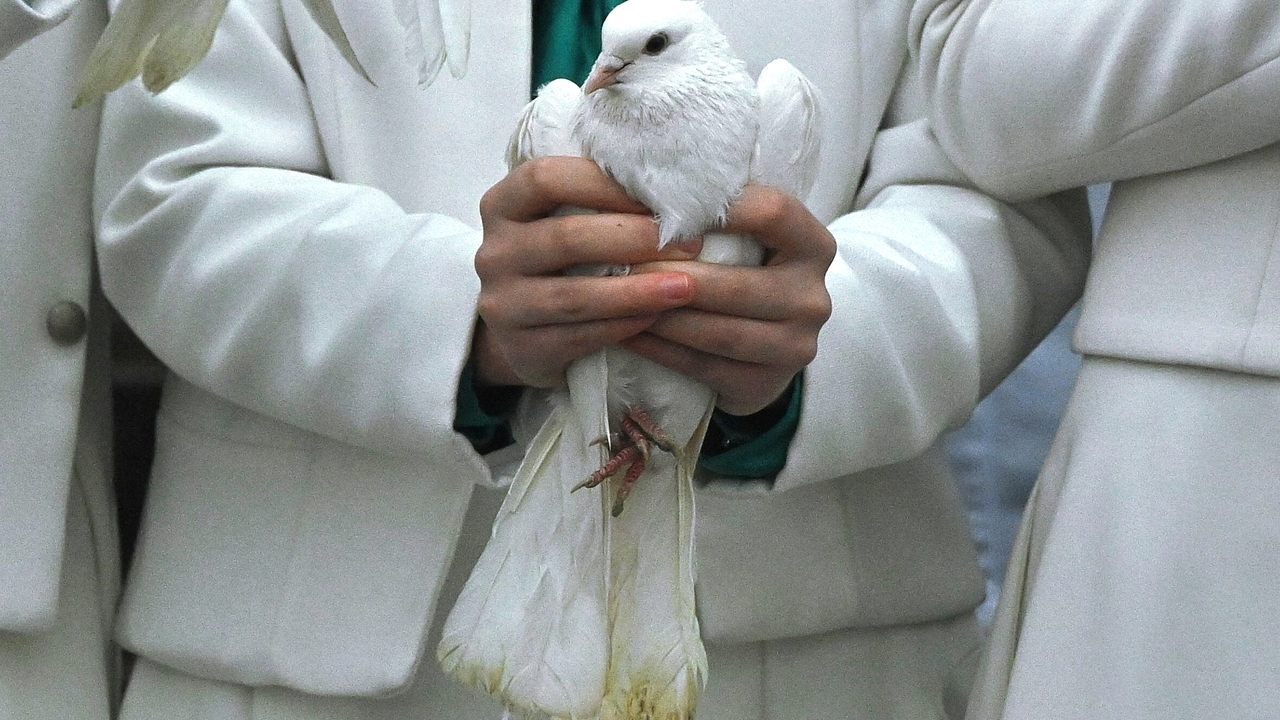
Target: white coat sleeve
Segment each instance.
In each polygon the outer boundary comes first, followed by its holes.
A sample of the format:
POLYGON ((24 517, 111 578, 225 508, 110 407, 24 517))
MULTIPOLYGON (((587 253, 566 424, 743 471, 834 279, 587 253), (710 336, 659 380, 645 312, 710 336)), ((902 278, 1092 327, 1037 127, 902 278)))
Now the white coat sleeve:
POLYGON ((1060 319, 1081 294, 1092 241, 1083 190, 1017 204, 1006 204, 978 191, 941 151, 926 120, 916 120, 878 132, 855 210, 830 224, 839 252, 826 277, 834 311, 819 338, 819 354, 807 369, 801 419, 785 467, 773 482, 776 491, 912 459, 938 441, 941 434, 964 423, 980 398, 996 386, 1060 319))
POLYGON ((0 61, 6 57, 20 45, 59 24, 71 13, 78 0, 0 0, 0 61))
POLYGON ((1027 0, 920 0, 914 9, 911 30, 939 139, 949 155, 984 187, 1006 198, 1029 198, 1057 189, 1171 171, 1205 164, 1280 141, 1280 6, 1270 0, 1076 0, 1067 3, 1027 0))
POLYGON ((190 75, 154 97, 132 82, 105 101, 96 191, 102 284, 109 299, 141 339, 174 372, 194 384, 248 409, 350 443, 396 453, 429 454, 471 452, 452 428, 458 374, 468 354, 479 286, 472 264, 481 234, 460 221, 443 215, 409 213, 379 189, 331 180, 305 84, 294 65, 277 2, 232 2, 208 56, 190 75))

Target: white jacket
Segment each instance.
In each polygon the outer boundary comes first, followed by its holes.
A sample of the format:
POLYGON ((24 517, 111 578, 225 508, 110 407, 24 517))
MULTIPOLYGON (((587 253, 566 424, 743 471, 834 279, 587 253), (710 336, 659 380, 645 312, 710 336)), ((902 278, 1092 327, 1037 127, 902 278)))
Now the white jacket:
POLYGON ((1280 204, 1280 6, 1264 0, 1139 0, 1120 3, 1100 0, 1034 5, 987 13, 991 0, 921 2, 913 25, 939 137, 947 155, 992 193, 1015 200, 1085 183, 1115 181, 1086 290, 1074 344, 1082 353, 1280 376, 1280 280, 1277 225, 1280 204))
MULTIPOLYGON (((151 659, 211 678, 330 694, 378 694, 398 689, 413 676, 472 487, 491 478, 485 462, 451 428, 457 379, 468 350, 478 288, 471 261, 479 242, 477 198, 504 174, 502 149, 528 95, 530 15, 527 3, 475 0, 469 75, 417 88, 391 5, 384 0, 338 0, 338 9, 376 88, 354 75, 296 0, 235 0, 205 62, 155 99, 133 86, 108 99, 98 177, 101 263, 107 293, 138 334, 175 373, 165 392, 149 505, 119 625, 121 642, 151 659)), ((699 608, 707 638, 720 643, 943 618, 968 612, 982 599, 982 582, 955 489, 934 443, 1047 332, 1078 295, 1090 244, 1082 195, 1011 206, 973 191, 937 147, 906 71, 908 0, 793 3, 707 1, 706 5, 755 72, 774 57, 787 57, 821 87, 827 99, 824 166, 810 204, 839 240, 839 254, 827 277, 835 308, 807 374, 802 415, 786 467, 770 485, 715 482, 699 493, 699 608)))
MULTIPOLYGON (((21 0, 0 0, 0 169, 0 320, 0 519, 0 630, 26 632, 49 630, 56 616, 69 484, 74 468, 89 477, 85 483, 95 527, 104 531, 116 527, 109 492, 110 451, 106 308, 93 298, 93 253, 90 191, 99 117, 98 105, 71 110, 75 79, 106 19, 105 3, 75 2, 37 2, 31 8, 21 0)), ((115 537, 102 537, 100 547, 115 549, 115 537)), ((108 569, 118 561, 104 556, 108 569)))

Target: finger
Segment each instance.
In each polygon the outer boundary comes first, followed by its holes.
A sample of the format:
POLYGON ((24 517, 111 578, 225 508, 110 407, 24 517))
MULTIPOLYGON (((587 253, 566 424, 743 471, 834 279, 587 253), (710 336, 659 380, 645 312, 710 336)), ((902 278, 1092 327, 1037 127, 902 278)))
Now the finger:
POLYGON ((753 184, 746 187, 738 201, 730 207, 724 231, 749 234, 765 248, 772 264, 798 257, 809 258, 827 267, 835 257, 836 247, 834 238, 823 224, 797 198, 771 187, 753 184))
POLYGON ((480 315, 488 322, 507 327, 531 327, 657 314, 688 303, 694 293, 694 283, 684 273, 661 273, 641 276, 609 277, 556 277, 514 281, 519 284, 499 295, 486 293, 480 298, 480 315))
POLYGON ((654 322, 657 316, 621 318, 540 327, 513 334, 513 342, 525 355, 542 358, 544 362, 537 368, 523 367, 519 370, 521 381, 528 385, 540 387, 553 387, 562 383, 565 369, 571 362, 596 352, 605 347, 623 342, 643 331, 654 322))
POLYGON ((751 364, 791 368, 800 368, 811 362, 816 353, 816 336, 797 333, 791 325, 712 313, 686 308, 682 308, 666 313, 648 328, 647 333, 703 354, 751 364))
POLYGON ((576 214, 538 220, 539 246, 537 252, 525 252, 523 269, 526 274, 555 274, 575 265, 589 263, 631 265, 661 260, 691 260, 696 258, 701 246, 698 242, 671 244, 659 249, 658 225, 649 217, 631 214, 576 214))
POLYGON ((518 221, 528 221, 547 216, 560 206, 575 206, 607 212, 649 214, 649 210, 642 204, 629 197, 623 189, 591 160, 562 156, 533 159, 518 166, 502 181, 495 185, 482 197, 480 206, 482 218, 500 217, 518 221))
POLYGON ((738 361, 701 352, 695 349, 665 340, 648 332, 642 332, 622 341, 621 345, 634 353, 717 390, 720 394, 718 405, 731 414, 743 415, 758 411, 777 398, 789 381, 789 377, 771 367, 738 361))
POLYGON ((656 262, 633 268, 633 274, 680 272, 692 277, 698 291, 689 306, 714 313, 772 321, 797 321, 803 323, 825 322, 831 312, 830 297, 821 281, 804 275, 800 272, 773 267, 728 266, 697 262, 656 262))

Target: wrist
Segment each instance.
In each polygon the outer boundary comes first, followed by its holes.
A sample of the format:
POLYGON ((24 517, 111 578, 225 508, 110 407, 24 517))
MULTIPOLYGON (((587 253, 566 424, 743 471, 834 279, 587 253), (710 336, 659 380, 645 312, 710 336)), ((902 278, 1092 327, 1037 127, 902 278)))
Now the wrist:
POLYGON ((471 360, 475 374, 474 378, 477 387, 520 386, 525 385, 516 373, 494 340, 483 320, 478 319, 473 337, 471 352, 471 360))

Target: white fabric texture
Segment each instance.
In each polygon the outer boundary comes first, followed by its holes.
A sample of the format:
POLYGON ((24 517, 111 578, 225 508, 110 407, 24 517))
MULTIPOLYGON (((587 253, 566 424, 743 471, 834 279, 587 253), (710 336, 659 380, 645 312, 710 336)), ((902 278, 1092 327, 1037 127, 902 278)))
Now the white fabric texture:
POLYGON ((1280 711, 1280 693, 1272 679, 1280 657, 1271 629, 1280 624, 1280 563, 1266 550, 1280 540, 1273 489, 1279 455, 1273 435, 1280 418, 1280 382, 1272 378, 1205 369, 1086 356, 1058 435, 1027 510, 996 617, 989 662, 975 692, 970 717, 1051 720, 1120 717, 1142 720, 1175 717, 1274 718, 1280 711))
MULTIPOLYGON (((440 77, 424 91, 404 55, 393 7, 383 0, 340 0, 336 6, 376 87, 355 76, 296 0, 234 0, 206 61, 156 98, 132 84, 107 99, 98 167, 99 253, 106 293, 135 331, 174 372, 165 390, 150 497, 117 630, 121 642, 150 660, 204 680, 333 696, 385 696, 412 683, 438 611, 456 546, 473 542, 461 525, 473 488, 492 479, 486 464, 451 427, 457 378, 468 351, 478 286, 473 267, 478 197, 502 176, 505 143, 528 92, 529 6, 492 0, 476 3, 467 78, 440 77)), ((823 163, 810 205, 835 233, 841 252, 827 276, 835 312, 820 337, 787 467, 771 484, 712 481, 699 498, 699 609, 710 644, 754 642, 963 617, 982 600, 982 582, 955 487, 935 443, 1050 330, 1078 295, 1089 247, 1083 193, 1010 205, 979 194, 942 154, 923 120, 904 39, 910 2, 787 3, 706 2, 754 74, 766 61, 785 56, 819 86, 828 100, 823 163)))
POLYGON ((78 4, 78 0, 3 0, 0 4, 0 61, 9 55, 13 50, 31 39, 61 23, 78 4))
POLYGON ((59 608, 52 628, 46 632, 20 633, 0 631, 0 717, 27 720, 108 720, 118 699, 119 654, 109 636, 117 598, 117 552, 114 534, 90 508, 90 498, 108 492, 99 476, 73 479, 68 500, 65 552, 61 568, 59 608))
POLYGON ((75 456, 97 473, 109 473, 109 410, 105 314, 91 306, 93 252, 90 195, 99 109, 95 106, 72 111, 73 79, 105 21, 105 6, 88 1, 66 23, 31 41, 0 62, 0 165, 6 169, 0 180, 0 284, 4 297, 0 312, 5 341, 0 347, 0 464, 0 537, 17 539, 0 544, 0 628, 24 632, 50 628, 56 609, 68 487, 75 456), (90 333, 66 346, 53 341, 45 325, 50 308, 60 302, 72 302, 88 315, 90 333))
MULTIPOLYGON (((711 678, 697 709, 700 720, 958 720, 981 646, 981 635, 971 614, 915 625, 853 630, 777 641, 708 646, 711 678)), ((255 688, 186 675, 142 658, 136 666, 119 720, 496 720, 503 716, 500 702, 446 678, 436 663, 421 663, 413 683, 401 693, 385 698, 326 698, 277 687, 255 688)), ((483 550, 484 529, 503 496, 493 489, 477 490, 457 554, 457 562, 443 590, 439 624, 466 578, 466 571, 483 550)), ((438 640, 438 629, 427 640, 432 647, 438 640)))
POLYGON ((1115 180, 1086 287, 1074 346, 1085 355, 1076 387, 1020 529, 970 717, 979 720, 1081 720, 1097 718, 1270 718, 1280 713, 1274 674, 1280 664, 1272 629, 1277 625, 1274 491, 1278 400, 1280 291, 1277 280, 1280 155, 1280 8, 1264 0, 1030 4, 982 0, 921 2, 913 25, 940 142, 948 156, 996 195, 1013 198, 1086 182, 1115 180))
POLYGON ((71 110, 75 77, 106 20, 105 2, 36 2, 31 5, 5 0, 0 5, 0 184, 0 387, 0 619, 0 717, 27 720, 108 720, 119 691, 118 654, 109 636, 119 590, 119 550, 111 483, 109 382, 106 308, 92 281, 93 250, 90 198, 99 106, 71 110), (56 342, 46 323, 51 307, 72 303, 85 314, 85 333, 64 332, 56 342))
MULTIPOLYGON (((923 624, 880 629, 851 630, 796 639, 722 646, 709 645, 707 649, 713 673, 696 711, 700 720, 957 720, 963 717, 964 698, 979 651, 981 635, 972 616, 923 624), (850 674, 849 667, 862 669, 850 674)), ((317 697, 278 688, 249 688, 185 675, 142 659, 137 666, 120 720, 416 720, 498 720, 503 711, 493 698, 479 695, 459 685, 444 682, 434 665, 423 665, 417 682, 401 695, 384 699, 342 699, 317 697)))

